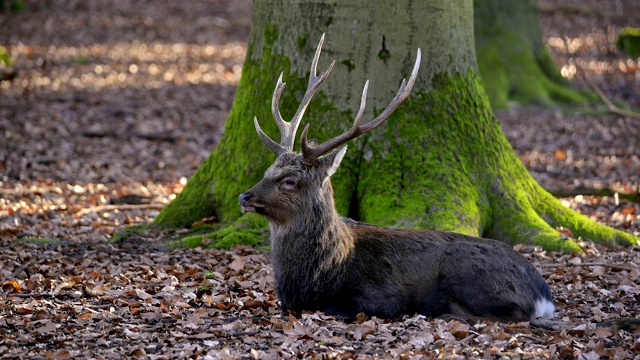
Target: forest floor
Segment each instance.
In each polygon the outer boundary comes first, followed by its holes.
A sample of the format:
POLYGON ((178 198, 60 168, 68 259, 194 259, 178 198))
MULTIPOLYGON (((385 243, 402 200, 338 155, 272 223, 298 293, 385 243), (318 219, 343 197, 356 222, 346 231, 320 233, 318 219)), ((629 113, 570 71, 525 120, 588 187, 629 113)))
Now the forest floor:
MULTIPOLYGON (((181 190, 186 181, 218 143, 240 77, 250 25, 250 1, 177 1, 125 0, 116 2, 31 0, 26 11, 0 14, 0 44, 7 47, 16 64, 0 73, 0 143, 0 358, 190 358, 403 357, 452 358, 502 357, 571 359, 628 358, 640 357, 640 328, 615 320, 640 318, 640 247, 611 249, 581 241, 585 254, 558 254, 527 246, 515 247, 538 267, 551 286, 557 308, 557 320, 569 323, 563 328, 546 328, 525 323, 473 322, 462 319, 430 319, 419 315, 393 321, 371 318, 349 323, 316 312, 295 317, 278 311, 267 253, 243 246, 228 250, 160 248, 152 239, 128 243, 108 243, 109 237, 124 226, 149 222, 181 190)), ((607 113, 603 107, 550 109, 514 106, 496 114, 517 153, 541 185, 555 192, 582 192, 561 199, 568 206, 609 225, 640 236, 640 203, 619 198, 584 195, 599 189, 638 194, 640 185, 640 119, 607 113)), ((622 26, 640 27, 640 4, 636 1, 539 1, 542 34, 559 68, 579 87, 587 88, 586 78, 613 100, 640 111, 640 59, 630 59, 615 48, 615 36, 622 26)))

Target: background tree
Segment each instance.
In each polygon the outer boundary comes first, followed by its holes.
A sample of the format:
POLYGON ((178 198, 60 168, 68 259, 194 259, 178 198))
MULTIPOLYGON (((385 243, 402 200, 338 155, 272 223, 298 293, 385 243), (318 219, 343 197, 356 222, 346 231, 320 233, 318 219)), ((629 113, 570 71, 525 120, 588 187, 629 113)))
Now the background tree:
POLYGON ((340 169, 333 177, 338 209, 346 216, 376 224, 412 228, 448 230, 502 240, 510 243, 531 242, 551 249, 580 250, 573 241, 562 239, 555 227, 563 226, 572 230, 574 235, 608 243, 638 243, 634 236, 596 223, 565 207, 537 184, 512 150, 493 115, 477 74, 473 38, 473 4, 471 0, 434 0, 415 3, 407 0, 395 2, 362 0, 346 2, 259 0, 254 2, 251 35, 243 73, 221 142, 173 202, 164 209, 153 223, 160 227, 182 227, 214 214, 226 226, 206 236, 217 241, 254 241, 260 237, 261 220, 239 214, 238 195, 259 180, 275 158, 254 132, 253 115, 257 116, 265 132, 277 138, 277 129, 272 120, 270 102, 278 75, 282 72, 287 86, 281 101, 281 112, 287 120, 293 115, 306 86, 309 66, 317 42, 324 31, 327 35, 319 68, 325 68, 335 58, 338 64, 307 110, 305 122, 312 122, 311 133, 321 141, 348 128, 357 109, 363 84, 370 78, 369 117, 382 110, 395 93, 401 78, 409 74, 417 48, 423 48, 423 64, 412 94, 386 124, 369 135, 352 142, 340 169))
POLYGON ((545 46, 542 40, 539 24, 536 0, 474 0, 474 18, 475 40, 478 65, 484 89, 488 95, 493 108, 507 108, 509 100, 524 103, 531 103, 548 106, 557 103, 582 103, 588 100, 588 94, 572 88, 568 81, 562 77, 545 46))

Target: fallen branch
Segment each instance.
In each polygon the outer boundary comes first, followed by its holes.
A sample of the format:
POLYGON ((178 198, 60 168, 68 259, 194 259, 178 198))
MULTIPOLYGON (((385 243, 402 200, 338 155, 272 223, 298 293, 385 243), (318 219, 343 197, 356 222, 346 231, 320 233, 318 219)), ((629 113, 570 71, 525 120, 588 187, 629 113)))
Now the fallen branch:
POLYGON ((10 189, 0 188, 0 194, 7 196, 18 196, 35 195, 40 196, 46 193, 55 193, 59 195, 64 194, 64 191, 58 187, 40 187, 32 186, 28 188, 14 188, 10 189))
POLYGON ((591 196, 613 196, 617 193, 619 198, 634 202, 640 202, 640 193, 620 192, 608 187, 604 188, 597 188, 577 187, 568 189, 564 188, 546 188, 545 190, 547 191, 555 197, 571 197, 580 195, 591 196))
POLYGON ((633 118, 640 119, 640 113, 628 110, 622 109, 617 106, 611 102, 599 87, 594 83, 591 80, 583 69, 584 77, 585 81, 591 88, 600 98, 605 104, 610 112, 622 116, 629 117, 633 118))
MULTIPOLYGON (((571 330, 575 330, 580 326, 586 325, 588 323, 572 322, 550 320, 537 319, 530 322, 531 326, 554 331, 571 330)), ((598 328, 609 327, 622 330, 633 331, 640 326, 640 319, 634 318, 618 318, 598 323, 591 323, 598 328)))
POLYGON ((25 274, 26 272, 27 278, 31 276, 27 270, 35 260, 35 258, 32 258, 30 259, 24 263, 17 269, 12 273, 11 277, 15 278, 19 276, 24 270, 25 274))
POLYGON ((0 293, 0 297, 15 297, 22 298, 41 297, 52 297, 57 295, 52 292, 48 292, 46 293, 0 293))
POLYGON ((94 138, 111 137, 125 139, 130 139, 137 138, 152 141, 157 141, 176 142, 179 138, 178 136, 167 133, 155 133, 125 132, 119 132, 107 130, 108 131, 97 131, 86 130, 82 131, 78 131, 73 135, 79 135, 85 137, 94 138))
POLYGON ((161 209, 165 207, 165 204, 121 204, 117 205, 104 205, 96 206, 88 208, 84 208, 77 212, 76 215, 78 217, 86 215, 93 212, 99 212, 119 210, 130 210, 161 209))
POLYGON ((614 269, 631 271, 638 269, 622 264, 616 264, 601 262, 587 262, 581 263, 576 264, 570 263, 556 263, 542 264, 538 266, 545 268, 561 267, 566 266, 566 267, 593 266, 599 266, 606 267, 614 269))

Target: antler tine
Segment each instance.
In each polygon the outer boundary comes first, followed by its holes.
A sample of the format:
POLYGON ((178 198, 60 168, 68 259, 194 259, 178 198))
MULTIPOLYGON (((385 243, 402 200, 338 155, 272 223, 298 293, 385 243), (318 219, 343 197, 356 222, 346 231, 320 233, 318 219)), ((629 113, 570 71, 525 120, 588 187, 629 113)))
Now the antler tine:
POLYGON ((281 154, 285 151, 285 149, 274 141, 263 132, 258 122, 257 117, 254 116, 254 124, 257 132, 259 136, 266 145, 279 156, 281 154))
POLYGON ((360 125, 366 105, 366 97, 368 90, 369 81, 367 80, 364 85, 359 109, 352 126, 349 131, 329 140, 318 147, 312 147, 307 140, 307 137, 310 124, 306 125, 301 135, 301 152, 306 162, 310 162, 314 159, 355 137, 360 135, 360 125))
POLYGON ((324 33, 320 40, 313 58, 310 73, 308 86, 301 103, 296 113, 290 122, 285 122, 280 113, 279 108, 280 98, 287 83, 282 83, 282 72, 280 75, 272 99, 272 112, 275 121, 281 133, 281 140, 279 145, 260 130, 257 120, 255 120, 256 128, 260 137, 278 156, 284 152, 293 151, 293 147, 297 130, 304 113, 312 98, 320 86, 326 79, 335 65, 335 61, 332 62, 328 69, 319 76, 317 76, 317 66, 322 47, 324 40, 324 33))
POLYGON ((317 67, 325 34, 323 34, 318 44, 311 66, 308 85, 307 89, 296 113, 290 123, 290 132, 291 136, 289 145, 291 150, 293 149, 293 145, 298 127, 303 116, 307 108, 313 97, 321 85, 327 78, 331 72, 335 64, 335 59, 324 72, 317 76, 317 67))
POLYGON ((277 81, 276 87, 273 94, 272 101, 272 113, 277 126, 280 130, 282 132, 286 130, 289 124, 285 122, 280 113, 279 108, 279 104, 282 93, 287 83, 283 83, 282 80, 283 73, 281 72, 279 77, 277 81))
MULTIPOLYGON (((286 85, 287 84, 282 82, 282 72, 280 73, 272 98, 272 113, 276 124, 280 130, 282 138, 288 131, 288 123, 284 121, 279 111, 279 103, 281 95, 286 85)), ((257 117, 254 117, 254 123, 257 133, 265 144, 275 152, 278 157, 288 149, 278 144, 262 131, 258 122, 257 117)))
POLYGON ((365 84, 362 95, 360 107, 353 124, 350 130, 315 147, 309 145, 307 138, 309 123, 305 128, 301 136, 301 149, 304 161, 309 163, 350 140, 356 137, 372 130, 388 119, 391 115, 409 95, 416 80, 421 60, 421 50, 418 49, 415 63, 412 72, 408 81, 403 80, 397 93, 384 111, 377 117, 364 125, 360 126, 361 121, 364 111, 368 86, 368 79, 365 84))

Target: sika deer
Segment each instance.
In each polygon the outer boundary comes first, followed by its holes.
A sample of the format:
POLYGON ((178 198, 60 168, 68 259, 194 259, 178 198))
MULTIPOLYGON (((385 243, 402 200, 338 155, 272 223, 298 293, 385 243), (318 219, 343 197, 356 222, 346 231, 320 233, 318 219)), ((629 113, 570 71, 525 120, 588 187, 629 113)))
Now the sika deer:
POLYGON ((263 179, 239 197, 243 212, 256 212, 269 220, 271 247, 277 292, 283 311, 320 310, 330 314, 352 317, 361 312, 382 317, 394 317, 417 312, 425 315, 456 314, 512 320, 528 320, 538 317, 552 318, 554 311, 550 289, 533 265, 503 242, 447 232, 406 230, 380 227, 341 217, 335 209, 330 176, 336 172, 347 148, 342 144, 379 126, 408 96, 415 82, 421 59, 420 49, 408 83, 403 81, 397 94, 388 106, 378 117, 364 125, 360 125, 364 113, 368 81, 364 85, 360 107, 351 130, 320 145, 307 141, 308 124, 301 134, 301 153, 293 153, 294 138, 301 119, 313 95, 328 76, 335 61, 319 77, 315 74, 323 40, 323 34, 312 62, 309 84, 301 104, 291 122, 284 122, 279 111, 279 100, 285 85, 280 74, 273 97, 272 112, 281 133, 281 143, 277 143, 267 136, 254 118, 255 127, 262 141, 277 154, 276 162, 265 172, 263 179))

